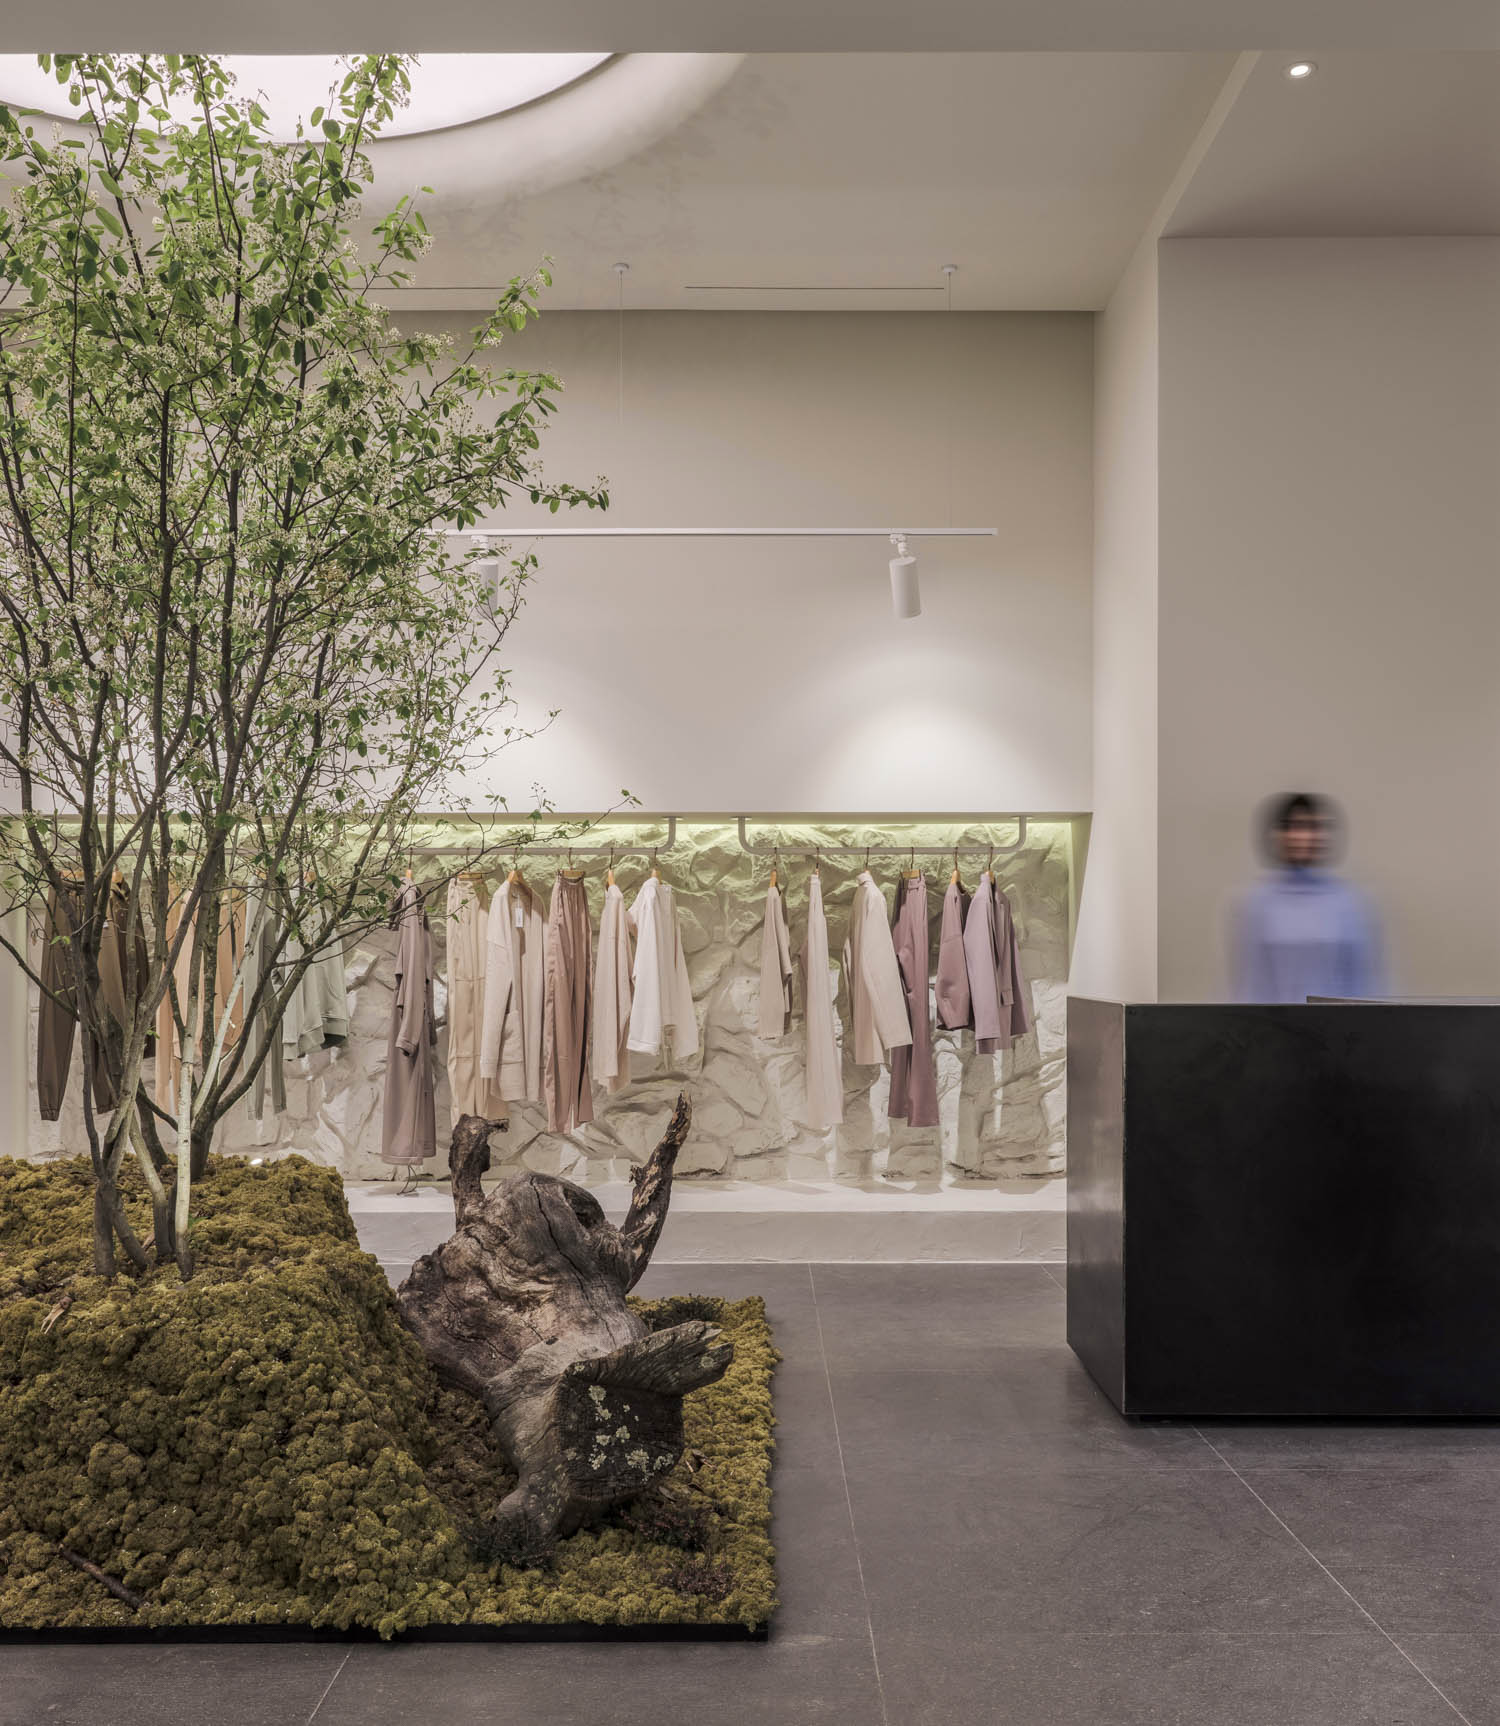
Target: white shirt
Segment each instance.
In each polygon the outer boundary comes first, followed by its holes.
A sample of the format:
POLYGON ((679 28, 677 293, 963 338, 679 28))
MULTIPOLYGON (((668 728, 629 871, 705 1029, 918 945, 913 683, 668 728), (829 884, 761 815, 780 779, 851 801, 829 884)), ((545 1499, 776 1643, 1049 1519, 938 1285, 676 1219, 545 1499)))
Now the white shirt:
POLYGON ((670 1035, 672 1058, 679 1063, 699 1048, 697 1021, 672 889, 654 875, 646 879, 629 911, 630 923, 635 934, 634 993, 630 1015, 628 1049, 656 1056, 670 1035))

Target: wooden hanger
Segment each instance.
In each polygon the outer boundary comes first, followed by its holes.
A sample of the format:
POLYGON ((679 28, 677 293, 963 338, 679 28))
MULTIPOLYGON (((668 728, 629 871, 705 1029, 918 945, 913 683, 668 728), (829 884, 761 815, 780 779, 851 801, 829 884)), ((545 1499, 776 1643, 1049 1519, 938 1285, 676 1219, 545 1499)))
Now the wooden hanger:
POLYGON ((610 846, 609 861, 606 874, 606 886, 615 886, 614 862, 615 858, 615 850, 613 845, 610 846))
POLYGON ((904 880, 911 880, 920 878, 922 872, 915 867, 915 850, 913 845, 909 852, 909 867, 902 872, 904 880))
POLYGON ((959 862, 958 846, 955 844, 953 856, 953 865, 950 877, 950 885, 961 885, 959 862))
POLYGON ((586 873, 584 869, 573 867, 573 857, 572 848, 570 847, 567 854, 568 858, 568 865, 563 871, 564 877, 571 881, 580 881, 584 879, 586 873))
POLYGON ((658 848, 653 845, 652 854, 651 874, 653 879, 660 880, 660 873, 658 865, 658 848))
POLYGON ((770 873, 770 887, 773 891, 778 887, 780 858, 778 845, 775 849, 773 855, 773 862, 770 873))

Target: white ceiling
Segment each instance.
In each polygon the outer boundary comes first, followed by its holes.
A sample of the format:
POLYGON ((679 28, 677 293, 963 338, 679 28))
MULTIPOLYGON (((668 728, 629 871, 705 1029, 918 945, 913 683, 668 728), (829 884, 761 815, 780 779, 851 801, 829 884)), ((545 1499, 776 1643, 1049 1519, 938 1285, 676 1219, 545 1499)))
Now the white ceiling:
POLYGON ((920 0, 569 0, 567 5, 538 5, 532 0, 424 0, 419 8, 404 0, 154 0, 53 0, 46 6, 8 6, 0 23, 0 50, 39 51, 87 45, 97 49, 171 48, 215 52, 340 52, 354 45, 369 50, 826 52, 968 50, 1195 50, 1381 48, 1500 48, 1500 7, 1495 0, 920 0))
POLYGON ((439 189, 425 210, 435 243, 413 278, 430 291, 399 296, 406 306, 482 305, 506 279, 550 253, 555 261, 549 308, 614 308, 617 260, 629 262, 624 301, 629 308, 942 309, 943 263, 959 265, 952 302, 959 309, 1090 309, 1103 304, 1234 62, 1227 54, 968 55, 767 55, 713 67, 714 87, 691 116, 637 154, 532 196, 513 196, 503 180, 517 151, 506 146, 510 119, 395 145, 382 156, 373 210, 423 182, 439 189))
POLYGON ((1500 53, 1382 55, 1319 53, 1315 77, 1297 84, 1284 77, 1285 56, 1263 57, 1215 133, 1166 226, 1167 235, 1270 236, 1456 235, 1500 233, 1500 53))

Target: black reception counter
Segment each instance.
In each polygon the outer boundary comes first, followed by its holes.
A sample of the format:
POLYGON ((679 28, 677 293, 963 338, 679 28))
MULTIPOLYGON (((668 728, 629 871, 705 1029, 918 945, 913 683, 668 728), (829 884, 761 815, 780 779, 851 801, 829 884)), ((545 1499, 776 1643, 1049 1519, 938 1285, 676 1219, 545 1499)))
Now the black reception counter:
POLYGON ((1068 1343, 1122 1413, 1144 1416, 1500 1416, 1500 1006, 1487 1003, 1360 1003, 1293 1006, 1132 1005, 1071 998, 1068 1017, 1068 1343))

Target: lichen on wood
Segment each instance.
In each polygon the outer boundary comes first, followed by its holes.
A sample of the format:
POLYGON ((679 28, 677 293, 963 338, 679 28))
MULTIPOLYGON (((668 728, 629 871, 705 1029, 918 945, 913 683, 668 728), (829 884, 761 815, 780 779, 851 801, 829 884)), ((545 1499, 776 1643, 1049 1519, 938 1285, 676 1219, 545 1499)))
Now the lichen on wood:
POLYGON ((610 1224, 593 1194, 571 1182, 531 1171, 514 1177, 486 1197, 479 1179, 489 1166, 487 1122, 465 1115, 454 1130, 450 1155, 457 1228, 446 1242, 416 1263, 396 1296, 400 1313, 445 1382, 482 1402, 518 1481, 493 1512, 497 1542, 526 1549, 569 1534, 644 1492, 677 1465, 683 1451, 682 1398, 723 1376, 734 1350, 714 1323, 696 1317, 653 1333, 625 1301, 648 1264, 669 1210, 673 1164, 692 1120, 688 1099, 681 1095, 662 1140, 635 1176, 632 1203, 621 1227, 610 1224))

